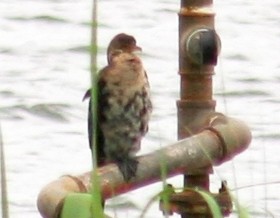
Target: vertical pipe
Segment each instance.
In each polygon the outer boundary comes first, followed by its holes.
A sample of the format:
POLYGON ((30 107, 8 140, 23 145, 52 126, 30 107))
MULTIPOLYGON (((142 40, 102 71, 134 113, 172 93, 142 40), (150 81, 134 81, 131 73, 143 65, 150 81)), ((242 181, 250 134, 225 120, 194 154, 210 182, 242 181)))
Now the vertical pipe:
MULTIPOLYGON (((177 101, 178 117, 178 138, 179 140, 190 136, 202 130, 207 124, 207 115, 215 111, 216 102, 212 98, 212 76, 214 73, 214 64, 202 64, 194 63, 190 57, 186 47, 186 45, 192 33, 200 29, 214 29, 214 18, 215 14, 212 10, 212 0, 181 0, 181 8, 179 12, 179 74, 181 78, 180 87, 180 100, 177 101)), ((199 187, 209 191, 209 174, 213 170, 208 168, 186 173, 184 176, 184 187, 199 187)), ((182 218, 189 217, 208 217, 206 216, 191 215, 182 214, 182 218)))
POLYGON ((178 113, 178 138, 181 139, 190 136, 199 131, 204 127, 204 120, 199 118, 207 117, 202 115, 204 115, 215 110, 215 102, 212 98, 212 76, 214 73, 214 66, 209 64, 205 65, 200 65, 192 62, 187 53, 185 44, 192 32, 200 28, 208 28, 214 29, 214 14, 211 7, 212 0, 181 0, 181 9, 179 13, 179 74, 181 78, 180 91, 180 99, 177 103, 178 113))

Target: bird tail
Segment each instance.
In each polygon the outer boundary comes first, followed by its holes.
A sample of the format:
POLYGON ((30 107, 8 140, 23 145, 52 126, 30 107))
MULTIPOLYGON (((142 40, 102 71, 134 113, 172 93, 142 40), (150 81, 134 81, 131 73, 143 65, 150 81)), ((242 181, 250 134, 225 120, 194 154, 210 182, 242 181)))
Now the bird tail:
POLYGON ((128 157, 120 160, 117 160, 116 163, 123 176, 125 181, 128 182, 131 178, 136 176, 137 169, 139 161, 132 157, 128 157))

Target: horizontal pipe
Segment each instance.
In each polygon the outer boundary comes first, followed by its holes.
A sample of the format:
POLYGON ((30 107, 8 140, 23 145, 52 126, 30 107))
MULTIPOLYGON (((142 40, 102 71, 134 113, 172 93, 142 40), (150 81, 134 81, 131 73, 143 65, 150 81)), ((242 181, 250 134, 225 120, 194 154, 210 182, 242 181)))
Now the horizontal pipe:
MULTIPOLYGON (((165 147, 150 154, 138 157, 139 164, 137 174, 129 183, 125 183, 121 174, 115 164, 110 164, 98 169, 100 180, 103 199, 107 199, 112 197, 144 186, 161 180, 161 170, 164 166, 168 177, 192 171, 210 166, 219 164, 234 157, 234 156, 247 148, 251 140, 251 134, 249 128, 242 122, 238 120, 222 116, 214 112, 209 119, 210 126, 200 133, 165 147)), ((58 218, 64 199, 69 193, 76 192, 86 193, 90 191, 91 187, 90 179, 91 177, 91 171, 76 177, 70 176, 64 176, 44 187, 38 197, 37 206, 43 218, 58 218)))

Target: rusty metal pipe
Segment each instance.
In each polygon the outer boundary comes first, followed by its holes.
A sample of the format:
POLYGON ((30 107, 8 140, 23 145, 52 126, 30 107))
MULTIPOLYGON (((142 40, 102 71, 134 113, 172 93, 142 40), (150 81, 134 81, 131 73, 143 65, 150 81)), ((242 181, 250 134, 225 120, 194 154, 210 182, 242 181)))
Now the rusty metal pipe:
MULTIPOLYGON (((204 34, 214 30, 214 18, 215 14, 212 9, 212 0, 181 0, 181 8, 179 12, 179 74, 181 78, 180 100, 177 102, 178 110, 178 139, 182 139, 200 131, 205 125, 203 120, 207 115, 215 110, 216 103, 212 98, 212 77, 214 73, 214 66, 216 62, 212 63, 208 61, 203 63, 203 60, 193 60, 202 55, 198 47, 201 46, 202 40, 201 36, 204 34)), ((214 43, 216 43, 217 48, 214 49, 217 57, 220 46, 220 41, 217 36, 214 43)))
MULTIPOLYGON (((181 0, 181 8, 179 12, 179 74, 181 78, 180 100, 177 101, 178 115, 178 139, 180 140, 197 133, 207 126, 207 117, 214 112, 216 103, 212 98, 213 93, 212 82, 212 77, 214 73, 214 67, 217 63, 217 59, 221 44, 219 38, 214 29, 214 18, 215 14, 212 8, 213 0, 181 0)), ((212 167, 205 167, 207 168, 186 172, 184 178, 184 187, 192 187, 194 186, 209 190, 209 175, 212 171, 212 167)), ((181 218, 190 217, 201 217, 196 215, 192 216, 183 213, 181 218)))
MULTIPOLYGON (((232 158, 237 154, 246 149, 250 142, 251 138, 251 134, 247 126, 242 122, 238 120, 225 118, 215 113, 208 118, 210 127, 196 135, 177 142, 162 149, 156 151, 150 154, 138 157, 139 165, 136 177, 132 179, 130 183, 125 183, 121 174, 116 165, 112 164, 106 166, 99 169, 98 173, 100 177, 102 193, 103 198, 107 199, 115 196, 144 186, 161 180, 161 168, 166 166, 168 177, 194 170, 207 167, 221 163, 232 158)), ((90 179, 91 177, 91 172, 78 176, 64 176, 57 180, 45 186, 39 194, 37 204, 39 211, 44 218, 58 218, 65 197, 72 192, 77 192, 86 193, 90 191, 91 187, 90 179)))

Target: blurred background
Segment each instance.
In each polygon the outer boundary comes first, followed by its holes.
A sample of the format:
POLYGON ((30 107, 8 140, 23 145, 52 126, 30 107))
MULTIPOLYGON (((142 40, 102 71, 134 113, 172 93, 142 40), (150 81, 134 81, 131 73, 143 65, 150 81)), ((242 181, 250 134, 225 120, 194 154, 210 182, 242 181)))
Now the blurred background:
MULTIPOLYGON (((89 57, 88 46, 90 42, 90 23, 92 2, 88 0, 0 0, 0 119, 5 147, 10 214, 10 218, 40 218, 36 203, 38 194, 45 185, 65 174, 78 175, 91 169, 91 157, 87 139, 87 112, 88 102, 82 102, 83 95, 90 86, 89 57)), ((279 58, 280 44, 280 2, 272 0, 263 1, 259 0, 217 0, 213 2, 216 15, 216 29, 222 41, 222 48, 214 78, 214 98, 217 102, 217 111, 245 121, 251 128, 253 135, 253 140, 248 150, 224 165, 214 168, 214 173, 211 177, 211 190, 217 191, 222 180, 227 179, 230 189, 237 189, 234 193, 242 205, 248 209, 254 218, 280 217, 280 174, 279 170, 280 116, 279 98, 280 66, 279 58)), ((181 1, 167 0, 134 1, 126 0, 99 0, 99 26, 98 33, 99 49, 98 64, 100 68, 106 65, 106 48, 112 37, 118 33, 123 32, 134 35, 138 43, 143 49, 143 61, 150 80, 154 109, 149 131, 142 144, 141 154, 150 152, 175 141, 177 137, 176 101, 179 97, 178 54, 178 13, 181 1)), ((120 217, 139 217, 151 197, 161 190, 162 184, 158 183, 116 198, 107 203, 106 213, 120 217)), ((156 202, 144 217, 163 217, 156 202)), ((176 187, 182 187, 182 175, 167 180, 176 187)), ((233 213, 230 217, 238 217, 233 213)))

